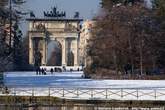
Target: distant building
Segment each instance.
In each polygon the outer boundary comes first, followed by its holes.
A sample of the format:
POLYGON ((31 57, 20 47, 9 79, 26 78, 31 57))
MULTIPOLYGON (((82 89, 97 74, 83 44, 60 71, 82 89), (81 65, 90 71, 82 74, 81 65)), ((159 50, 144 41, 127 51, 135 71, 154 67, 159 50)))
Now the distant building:
POLYGON ((83 22, 81 31, 80 36, 79 51, 79 57, 80 59, 79 60, 80 64, 85 66, 86 65, 87 55, 87 45, 89 41, 89 39, 90 39, 92 35, 91 31, 93 26, 94 26, 94 21, 90 20, 87 20, 83 22))

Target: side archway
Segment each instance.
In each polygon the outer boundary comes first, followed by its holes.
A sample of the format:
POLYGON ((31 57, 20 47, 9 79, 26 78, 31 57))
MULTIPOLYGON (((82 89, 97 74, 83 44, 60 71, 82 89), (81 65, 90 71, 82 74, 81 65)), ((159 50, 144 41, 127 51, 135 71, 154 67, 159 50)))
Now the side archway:
POLYGON ((33 49, 34 56, 34 60, 33 58, 34 64, 34 66, 37 67, 42 65, 42 55, 43 47, 42 49, 43 45, 43 39, 41 38, 34 38, 33 41, 33 45, 34 51, 33 49))

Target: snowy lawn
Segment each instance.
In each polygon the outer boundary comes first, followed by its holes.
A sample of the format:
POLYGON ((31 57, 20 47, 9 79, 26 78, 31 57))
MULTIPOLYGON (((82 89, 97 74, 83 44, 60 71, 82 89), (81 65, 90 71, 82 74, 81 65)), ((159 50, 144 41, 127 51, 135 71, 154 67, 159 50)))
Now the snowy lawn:
POLYGON ((6 72, 4 76, 4 85, 8 87, 10 91, 9 95, 34 96, 53 96, 62 98, 73 99, 90 99, 95 100, 93 99, 104 100, 161 100, 165 101, 165 80, 102 80, 84 79, 82 78, 83 72, 68 72, 58 73, 50 74, 52 73, 47 73, 47 75, 38 75, 37 76, 35 72, 6 72))
POLYGON ((49 73, 46 74, 48 75, 36 75, 35 72, 6 72, 4 76, 4 82, 6 86, 11 87, 61 87, 80 88, 145 88, 165 88, 165 80, 102 80, 84 79, 82 78, 83 72, 71 72, 73 73, 67 72, 59 73, 55 73, 52 75, 49 73))

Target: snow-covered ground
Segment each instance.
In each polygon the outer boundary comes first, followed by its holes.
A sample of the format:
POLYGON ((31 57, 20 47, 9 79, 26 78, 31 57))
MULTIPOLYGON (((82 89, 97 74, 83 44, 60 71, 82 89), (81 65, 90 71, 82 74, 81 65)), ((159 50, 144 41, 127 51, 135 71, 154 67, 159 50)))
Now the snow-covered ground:
POLYGON ((142 89, 151 88, 165 88, 165 80, 100 80, 86 79, 82 78, 83 72, 71 72, 55 73, 52 75, 49 73, 46 74, 48 75, 36 75, 36 73, 34 72, 6 72, 4 76, 4 82, 6 86, 11 87, 61 87, 80 88, 144 88, 142 89))
POLYGON ((68 72, 58 73, 50 74, 52 73, 47 73, 47 75, 38 75, 37 76, 35 72, 6 72, 4 76, 4 83, 10 90, 12 95, 23 95, 30 96, 28 95, 43 96, 49 96, 47 95, 54 96, 63 98, 76 99, 105 99, 112 100, 110 99, 121 100, 165 100, 165 80, 100 80, 86 79, 82 78, 83 72, 68 72))

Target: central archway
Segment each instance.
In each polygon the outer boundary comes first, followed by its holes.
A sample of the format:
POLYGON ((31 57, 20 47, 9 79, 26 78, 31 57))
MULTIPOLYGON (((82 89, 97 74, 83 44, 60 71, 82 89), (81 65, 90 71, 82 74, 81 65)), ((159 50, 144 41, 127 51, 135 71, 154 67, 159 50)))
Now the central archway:
POLYGON ((62 66, 62 46, 60 42, 56 41, 50 41, 48 45, 48 49, 47 52, 48 50, 47 59, 47 66, 62 66))

